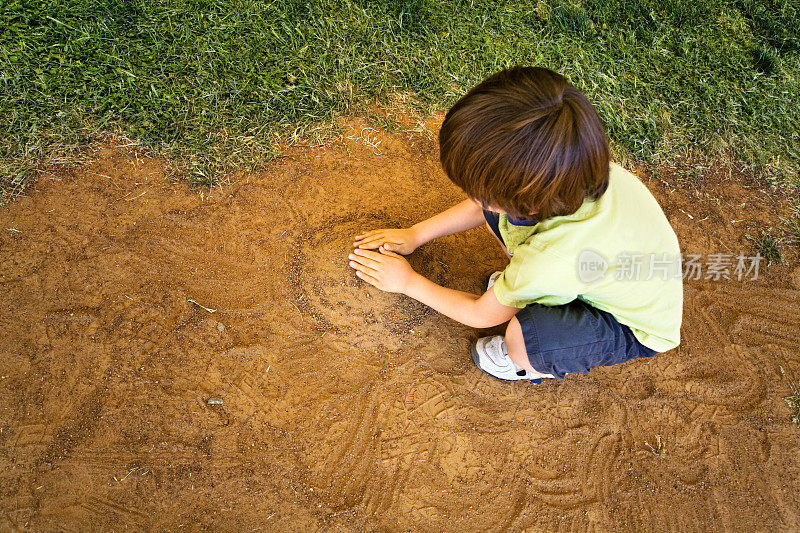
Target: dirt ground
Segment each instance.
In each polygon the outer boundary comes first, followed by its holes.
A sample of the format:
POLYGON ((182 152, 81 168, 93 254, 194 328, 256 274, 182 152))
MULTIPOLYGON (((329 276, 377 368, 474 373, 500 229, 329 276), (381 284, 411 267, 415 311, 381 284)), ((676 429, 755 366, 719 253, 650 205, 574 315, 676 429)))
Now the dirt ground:
MULTIPOLYGON (((342 143, 294 150, 262 173, 231 176, 233 184, 199 192, 168 181, 165 162, 117 142, 91 149, 92 161, 70 171, 44 174, 26 194, 0 211, 0 530, 281 530, 473 531, 478 530, 798 530, 800 526, 800 433, 783 398, 800 377, 800 274, 795 253, 786 265, 762 263, 759 280, 686 281, 682 346, 663 355, 539 384, 496 382, 475 368, 467 351, 472 340, 487 333, 459 325, 402 296, 381 293, 355 278, 345 260, 355 233, 372 228, 411 224, 464 198, 438 168, 436 145, 429 133, 371 131, 354 119, 342 143)), ((656 177, 641 167, 638 173, 660 201, 687 253, 755 253, 744 233, 774 222, 786 207, 776 195, 736 173, 710 170, 701 187, 664 167, 656 177)), ((426 245, 410 258, 415 268, 447 286, 478 293, 486 274, 503 266, 504 257, 487 231, 478 229, 426 245)))

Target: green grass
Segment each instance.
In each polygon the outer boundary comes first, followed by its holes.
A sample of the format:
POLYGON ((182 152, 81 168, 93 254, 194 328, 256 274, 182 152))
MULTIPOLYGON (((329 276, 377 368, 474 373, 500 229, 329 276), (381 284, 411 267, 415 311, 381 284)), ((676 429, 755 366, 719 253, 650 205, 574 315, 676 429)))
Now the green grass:
POLYGON ((783 229, 786 235, 785 239, 787 243, 800 247, 800 219, 790 219, 784 221, 784 225, 783 229))
POLYGON ((515 64, 543 65, 563 73, 595 102, 619 156, 648 161, 666 160, 690 147, 710 155, 732 154, 771 181, 795 182, 800 164, 800 9, 796 0, 709 0, 697 3, 677 0, 537 0, 475 2, 467 0, 318 0, 6 0, 0 4, 0 199, 21 189, 38 163, 71 161, 74 150, 106 131, 122 132, 173 158, 193 181, 211 184, 223 167, 254 168, 276 155, 276 139, 300 136, 345 112, 360 111, 374 99, 385 104, 393 93, 409 94, 423 112, 442 110, 488 74, 515 64))
POLYGON ((756 236, 746 235, 746 238, 751 241, 759 254, 771 264, 774 262, 783 262, 783 257, 781 249, 781 240, 770 231, 766 230, 762 230, 760 234, 756 236))
POLYGON ((785 242, 794 246, 800 249, 800 197, 794 197, 794 204, 791 209, 790 217, 781 219, 783 224, 782 229, 785 242))

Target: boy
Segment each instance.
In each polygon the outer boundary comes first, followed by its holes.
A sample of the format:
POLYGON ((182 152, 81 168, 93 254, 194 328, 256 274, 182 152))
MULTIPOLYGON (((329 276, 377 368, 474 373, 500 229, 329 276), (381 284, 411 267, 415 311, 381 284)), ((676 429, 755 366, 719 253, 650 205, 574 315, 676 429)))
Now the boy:
POLYGON ((508 322, 505 335, 481 338, 472 345, 472 359, 483 372, 503 380, 562 378, 569 373, 585 373, 594 367, 621 363, 633 358, 649 357, 678 345, 682 311, 682 286, 677 238, 654 197, 636 177, 610 161, 608 142, 599 116, 587 98, 560 75, 545 68, 517 67, 497 73, 471 90, 448 111, 439 134, 441 164, 449 178, 465 192, 469 199, 408 229, 380 229, 356 236, 350 263, 359 278, 383 290, 403 293, 466 325, 482 329, 508 322), (511 260, 505 270, 492 276, 484 295, 475 295, 442 287, 417 274, 403 257, 432 239, 477 227, 486 223, 504 247, 511 260))

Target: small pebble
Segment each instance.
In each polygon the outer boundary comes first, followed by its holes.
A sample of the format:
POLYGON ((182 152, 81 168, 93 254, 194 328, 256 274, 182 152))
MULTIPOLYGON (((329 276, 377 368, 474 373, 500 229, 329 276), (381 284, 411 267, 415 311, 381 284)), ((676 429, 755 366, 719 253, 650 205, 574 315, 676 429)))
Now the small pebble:
POLYGON ((224 332, 226 328, 225 327, 222 323, 218 323, 216 327, 219 332, 224 332))
POLYGON ((223 399, 219 397, 210 397, 207 401, 207 405, 223 405, 223 399))

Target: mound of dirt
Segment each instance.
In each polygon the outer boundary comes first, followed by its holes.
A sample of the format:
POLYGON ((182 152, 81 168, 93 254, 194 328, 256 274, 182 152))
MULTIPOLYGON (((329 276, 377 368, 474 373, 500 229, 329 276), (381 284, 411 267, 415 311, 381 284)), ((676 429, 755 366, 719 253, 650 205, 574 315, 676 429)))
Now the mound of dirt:
MULTIPOLYGON (((166 180, 165 162, 127 146, 108 144, 93 149, 91 162, 69 171, 46 174, 23 196, 0 210, 0 529, 239 529, 244 523, 257 530, 579 530, 800 529, 800 434, 783 399, 800 377, 800 269, 763 263, 758 280, 705 278, 687 281, 682 345, 671 352, 538 385, 500 382, 483 375, 470 361, 468 346, 485 332, 464 327, 403 296, 383 293, 356 279, 346 261, 355 234, 378 227, 406 225, 439 212, 464 198, 438 168, 436 148, 430 133, 391 134, 371 131, 369 144, 352 134, 339 145, 294 150, 264 173, 232 175, 232 185, 199 192, 166 180)), ((637 169, 664 208, 687 254, 755 253, 745 235, 773 221, 787 209, 780 197, 737 174, 711 170, 699 186, 669 169, 637 169)), ((506 260, 487 231, 480 229, 425 245, 409 257, 413 266, 435 281, 459 289, 479 293, 486 273, 502 268, 506 260)), ((363 132, 366 125, 354 120, 345 126, 363 132)))
MULTIPOLYGON (((358 346, 361 336, 390 339, 398 335, 413 333, 413 327, 420 325, 434 311, 414 300, 385 292, 366 285, 353 275, 353 271, 343 259, 352 251, 354 238, 365 227, 405 227, 413 222, 378 214, 353 214, 326 219, 321 225, 305 229, 292 244, 289 266, 289 281, 294 301, 300 312, 313 318, 322 332, 347 333, 354 346, 358 346)), ((409 256, 409 261, 417 271, 440 284, 445 283, 448 267, 442 260, 436 258, 436 244, 409 256)))

